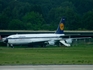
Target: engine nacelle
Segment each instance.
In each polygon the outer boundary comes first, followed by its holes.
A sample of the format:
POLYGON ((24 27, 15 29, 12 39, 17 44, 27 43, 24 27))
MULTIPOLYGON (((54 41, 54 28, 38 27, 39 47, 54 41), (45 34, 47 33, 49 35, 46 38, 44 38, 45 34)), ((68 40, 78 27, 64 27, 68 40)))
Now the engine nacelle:
POLYGON ((55 45, 55 41, 53 40, 49 41, 48 40, 49 45, 55 45))
POLYGON ((70 38, 65 40, 67 42, 65 43, 71 44, 72 43, 72 39, 70 38))

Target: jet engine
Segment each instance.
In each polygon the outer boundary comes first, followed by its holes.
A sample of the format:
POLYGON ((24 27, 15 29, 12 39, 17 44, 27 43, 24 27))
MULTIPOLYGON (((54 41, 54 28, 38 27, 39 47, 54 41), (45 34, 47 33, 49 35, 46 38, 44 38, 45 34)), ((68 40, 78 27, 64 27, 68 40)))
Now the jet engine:
POLYGON ((48 40, 49 45, 55 45, 55 41, 53 40, 49 41, 48 40))
POLYGON ((70 38, 65 40, 67 42, 65 43, 71 44, 72 43, 72 39, 70 38))

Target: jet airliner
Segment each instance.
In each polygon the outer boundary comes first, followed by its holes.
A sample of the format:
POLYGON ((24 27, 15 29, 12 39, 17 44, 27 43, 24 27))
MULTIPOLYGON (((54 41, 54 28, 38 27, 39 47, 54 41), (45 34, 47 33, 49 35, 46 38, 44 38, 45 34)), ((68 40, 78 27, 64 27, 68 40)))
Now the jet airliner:
POLYGON ((3 42, 7 43, 7 46, 11 46, 21 44, 31 44, 33 47, 33 45, 37 45, 37 44, 41 46, 51 45, 55 45, 56 43, 57 42, 58 42, 68 47, 71 46, 71 45, 73 38, 64 38, 65 36, 64 32, 64 28, 65 18, 61 18, 60 22, 57 29, 55 33, 49 34, 17 34, 11 35, 7 37, 3 38, 2 39, 3 42))

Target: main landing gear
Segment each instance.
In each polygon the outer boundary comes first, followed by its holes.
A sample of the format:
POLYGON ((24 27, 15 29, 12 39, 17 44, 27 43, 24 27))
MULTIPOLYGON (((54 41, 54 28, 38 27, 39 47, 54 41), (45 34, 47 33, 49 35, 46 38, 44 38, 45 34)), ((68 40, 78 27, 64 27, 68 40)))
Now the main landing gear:
POLYGON ((11 44, 7 43, 7 47, 9 47, 14 48, 13 44, 11 44))

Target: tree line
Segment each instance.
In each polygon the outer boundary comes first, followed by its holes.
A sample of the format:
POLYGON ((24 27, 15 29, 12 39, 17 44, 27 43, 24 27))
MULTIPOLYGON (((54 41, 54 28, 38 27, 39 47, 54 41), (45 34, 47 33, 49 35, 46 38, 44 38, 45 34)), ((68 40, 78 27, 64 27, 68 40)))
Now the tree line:
POLYGON ((63 15, 66 19, 65 28, 67 30, 93 30, 93 4, 93 0, 0 0, 0 30, 56 30, 57 27, 59 23, 59 21, 63 15))

